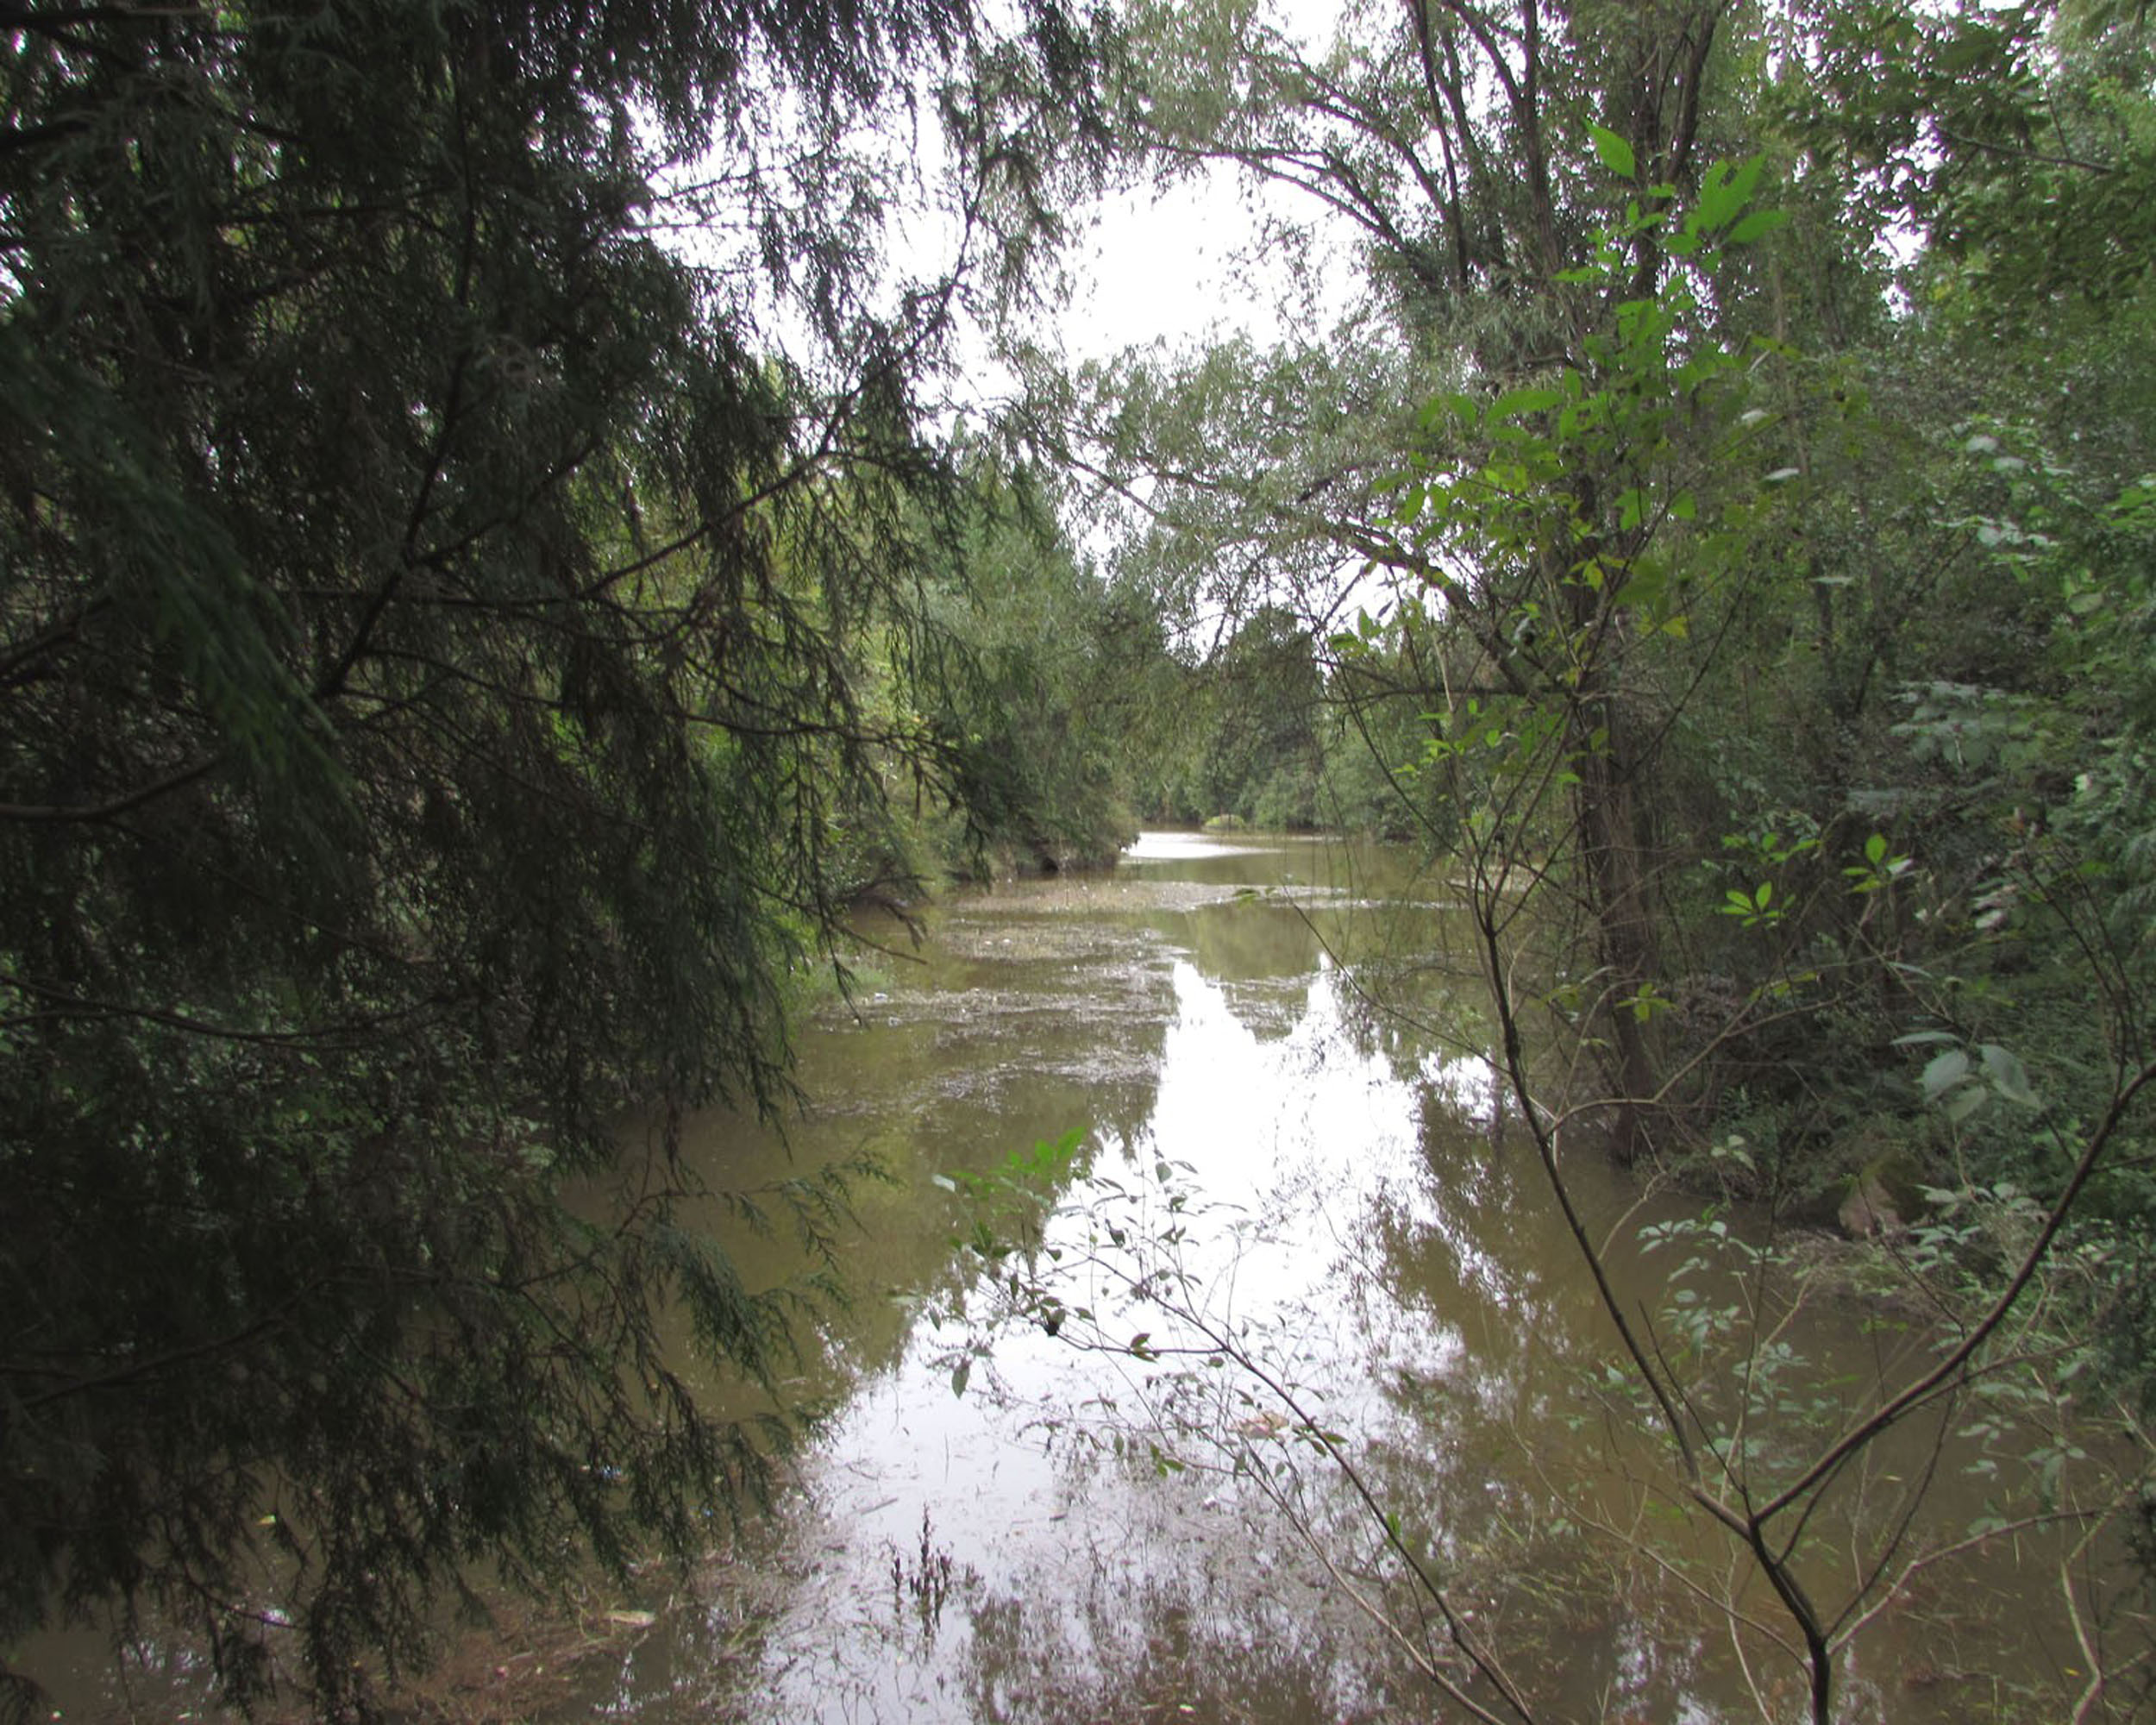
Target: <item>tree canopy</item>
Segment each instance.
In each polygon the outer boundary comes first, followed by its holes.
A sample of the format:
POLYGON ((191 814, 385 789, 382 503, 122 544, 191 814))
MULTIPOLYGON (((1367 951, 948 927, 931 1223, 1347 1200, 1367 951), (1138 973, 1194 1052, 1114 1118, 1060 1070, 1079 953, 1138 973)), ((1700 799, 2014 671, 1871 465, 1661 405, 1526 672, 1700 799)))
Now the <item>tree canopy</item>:
MULTIPOLYGON (((673 1151, 683 1109, 787 1100, 786 1019, 851 900, 1000 848, 1049 862, 1112 848, 1126 811, 1379 827, 1448 854, 1473 896, 1506 1058, 1561 1197, 1549 1120, 1591 1121, 1619 1157, 1795 1214, 1896 1181, 2034 1233, 2026 1256, 1959 1257, 1946 1394, 2066 1245, 2103 1269, 2044 1302, 2120 1405, 2147 1405, 2151 942, 2156 508, 2149 220, 2156 52, 2140 13, 2099 0, 2006 7, 1443 0, 1350 6, 1330 41, 1302 43, 1245 0, 986 17, 959 0, 834 9, 360 4, 305 9, 11 6, 0 63, 0 1649, 67 1613, 151 1604, 204 1634, 235 1693, 263 1679, 262 1576, 291 1603, 319 1705, 350 1712, 476 1570, 531 1582, 652 1542, 685 1552, 761 1481, 784 1423, 716 1416, 712 1384, 780 1374, 797 1313, 830 1283, 750 1288, 688 1220, 708 1197, 673 1151), (1029 396, 984 433, 937 423, 958 310, 1021 295, 1069 193, 1111 154, 1134 174, 1233 171, 1326 212, 1363 289, 1339 327, 1050 373, 1021 336, 1029 396), (1567 1051, 1576 1088, 1539 1110, 1517 1033, 1531 1007, 1567 1051), (935 204, 951 255, 908 279, 890 216, 935 204), (1069 542, 1098 516, 1129 529, 1099 571, 1069 542)), ((1794 1581, 1809 1510, 1870 1439, 1862 1422, 1777 1482, 1755 1474, 1616 1312, 1683 1497, 1750 1552, 1787 1614, 1823 1722, 1842 1631, 1794 1581)), ((824 1245, 849 1170, 830 1170, 780 1195, 824 1245)))
MULTIPOLYGON (((922 581, 960 518, 950 461, 924 438, 918 393, 944 361, 953 298, 990 285, 1029 198, 1025 122, 939 93, 1024 72, 1070 131, 1089 61, 1070 19, 1036 6, 997 35, 957 0, 850 9, 511 4, 9 9, 0 84, 0 1648, 60 1612, 146 1602, 204 1633, 235 1692, 260 1675, 260 1579, 289 1599, 321 1706, 362 1702, 368 1653, 416 1647, 429 1603, 476 1563, 544 1578, 581 1546, 618 1561, 642 1539, 686 1550, 761 1477, 773 1430, 719 1420, 702 1390, 717 1376, 773 1377, 799 1289, 749 1288, 676 1214, 693 1182, 671 1155, 671 1120, 718 1097, 767 1106, 784 1095, 784 1005, 887 843, 893 773, 961 796, 955 750, 901 692, 931 658, 922 581), (897 175, 888 135, 946 116, 955 251, 924 282, 897 279, 878 225, 897 175), (659 1347, 661 1313, 693 1322, 693 1358, 659 1347), (656 1122, 624 1159, 624 1119, 656 1122)), ((806 1175, 796 1196, 812 1228, 832 1195, 806 1175)))
MULTIPOLYGON (((2147 1308, 2151 944, 2147 687, 2152 390, 2145 153, 2156 86, 2145 18, 2116 6, 1608 6, 1423 0, 1350 10, 1335 35, 1307 43, 1255 6, 1137 7, 1117 88, 1127 130, 1164 175, 1225 168, 1301 198, 1351 254, 1365 292, 1356 317, 1280 346, 1131 354, 1053 395, 1077 463, 1138 523, 1116 567, 1175 617, 1224 613, 1296 649, 1323 701, 1364 721, 1386 794, 1474 899, 1498 1048, 1560 1205, 1557 1129, 1697 1189, 1758 1201, 1777 1220, 1834 1220, 1955 1241, 1935 1359, 1808 1452, 1763 1398, 1724 1420, 1686 1353, 1687 1314, 1609 1309, 1646 1422, 1667 1441, 1666 1504, 1728 1534, 1733 1565, 1772 1592, 1819 1722, 1835 1716, 1837 1658, 1893 1564, 1885 1537, 1837 1594, 1806 1556, 1815 1511, 1880 1433, 2035 1357, 2082 1374, 2128 1433, 2101 1519, 2145 1515, 2147 1308), (1522 1054, 1528 1031, 1566 1051, 1555 1082, 1522 1054), (1801 1460, 1754 1448, 1752 1419, 1801 1460)), ((1451 1646, 1519 1717, 1531 1707, 1449 1617, 1451 1646)), ((1288 686, 1228 630, 1214 664, 1288 686)))

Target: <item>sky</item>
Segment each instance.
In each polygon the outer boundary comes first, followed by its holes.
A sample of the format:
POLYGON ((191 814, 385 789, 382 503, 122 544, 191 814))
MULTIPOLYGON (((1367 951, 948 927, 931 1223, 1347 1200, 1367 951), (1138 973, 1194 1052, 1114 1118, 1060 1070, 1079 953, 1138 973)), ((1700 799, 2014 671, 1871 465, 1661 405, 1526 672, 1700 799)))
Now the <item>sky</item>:
MULTIPOLYGON (((1227 168, 1181 179, 1163 193, 1143 187, 1115 194, 1089 210, 1070 211, 1075 235, 1058 260, 1072 286, 1045 328, 1029 329, 1027 336, 1075 364, 1155 342, 1186 348, 1205 337, 1249 332, 1264 343, 1288 333, 1278 313, 1280 271, 1238 272, 1237 264, 1252 254, 1259 230, 1258 204, 1301 226, 1316 219, 1313 201, 1279 189, 1255 191, 1227 168)), ((854 146, 893 152, 898 178, 912 172, 921 197, 888 207, 883 218, 888 313, 903 290, 937 283, 956 265, 961 236, 936 191, 944 150, 925 86, 916 97, 924 121, 908 132, 856 135, 854 146)), ((848 356, 828 354, 782 292, 768 283, 759 290, 755 235, 742 226, 685 224, 664 236, 668 246, 726 274, 736 291, 760 295, 759 329, 813 375, 843 376, 848 356)), ((956 411, 1004 395, 1011 381, 986 331, 961 327, 950 405, 956 411)), ((1339 26, 1344 0, 1263 0, 1271 22, 1307 43, 1330 38, 1339 26)), ((709 178, 721 182, 745 167, 718 154, 663 176, 663 182, 683 188, 709 178)), ((1344 268, 1329 285, 1317 316, 1323 328, 1347 309, 1353 285, 1344 268)), ((791 140, 779 139, 765 167, 782 174, 791 140)))
MULTIPOLYGON (((1251 192, 1226 168, 1202 178, 1181 182, 1163 198, 1142 189, 1111 198, 1102 204, 1092 241, 1075 248, 1069 263, 1083 285, 1061 321, 1066 345, 1073 358, 1098 358, 1158 338, 1175 345, 1216 329, 1225 333, 1244 329, 1263 339, 1284 334, 1273 295, 1235 278, 1237 256, 1250 249, 1259 230, 1251 192)), ((1271 0, 1266 9, 1273 22, 1308 46, 1331 38, 1342 21, 1339 0, 1271 0)), ((1315 220, 1313 200, 1276 188, 1264 196, 1264 208, 1300 224, 1315 220)), ((1327 285, 1319 314, 1328 322, 1344 310, 1353 286, 1343 272, 1327 285)))
POLYGON ((1217 175, 1180 185, 1157 202, 1146 191, 1123 194, 1104 204, 1092 236, 1070 259, 1073 273, 1085 285, 1062 319, 1062 334, 1073 357, 1106 357, 1125 348, 1162 338, 1175 345, 1224 322, 1232 323, 1250 316, 1249 298, 1231 290, 1227 274, 1235 254, 1252 236, 1252 224, 1232 178, 1217 175))
MULTIPOLYGON (((1206 179, 1183 183, 1157 200, 1148 191, 1125 194, 1105 203, 1091 240, 1075 248, 1069 264, 1082 285, 1060 321, 1066 347, 1073 358, 1099 358, 1157 339, 1176 346, 1210 332, 1247 330, 1262 341, 1288 334, 1275 298, 1287 284, 1277 273, 1257 270, 1256 285, 1235 267, 1259 236, 1258 215, 1232 174, 1218 169, 1206 179)), ((1318 316, 1328 323, 1345 310, 1354 284, 1344 270, 1327 283, 1318 316)), ((1300 224, 1313 219, 1310 200, 1275 191, 1269 206, 1300 224)))

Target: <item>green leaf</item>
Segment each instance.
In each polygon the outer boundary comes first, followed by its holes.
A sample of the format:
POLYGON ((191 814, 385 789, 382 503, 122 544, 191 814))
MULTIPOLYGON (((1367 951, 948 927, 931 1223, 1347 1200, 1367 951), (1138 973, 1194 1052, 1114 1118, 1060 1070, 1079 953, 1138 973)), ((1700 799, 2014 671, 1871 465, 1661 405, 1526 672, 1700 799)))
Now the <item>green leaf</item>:
POLYGON ((1490 422, 1516 418, 1526 414, 1545 411, 1558 405, 1563 398, 1558 389, 1545 386, 1528 386, 1506 392, 1491 403, 1487 412, 1490 422))
POLYGON ((959 1362, 953 1369, 950 1378, 951 1388, 955 1397, 963 1397, 969 1377, 972 1358, 968 1356, 959 1362))
POLYGON ((1689 225, 1705 231, 1720 229, 1737 220, 1748 204, 1764 165, 1764 159, 1756 155, 1734 169, 1726 162, 1714 163, 1707 172, 1689 225))
POLYGON ((1983 1044, 1977 1050, 1987 1078, 2002 1096, 2024 1106, 2038 1106, 2040 1101, 2030 1085, 2027 1070, 2020 1058, 2010 1051, 1998 1044, 1983 1044))
POLYGON ((1777 209, 1752 211, 1737 222, 1727 235, 1727 244, 1736 245, 1748 244, 1785 224, 1789 218, 1787 212, 1777 209))
POLYGON ((1636 156, 1630 144, 1614 131, 1590 122, 1589 131, 1595 151, 1604 166, 1618 177, 1628 180, 1637 179, 1636 156))
POLYGON ((1972 1065, 1966 1052, 1956 1047, 1935 1056, 1924 1068, 1921 1082, 1927 1101, 1936 1101, 1948 1090, 1969 1076, 1972 1065))

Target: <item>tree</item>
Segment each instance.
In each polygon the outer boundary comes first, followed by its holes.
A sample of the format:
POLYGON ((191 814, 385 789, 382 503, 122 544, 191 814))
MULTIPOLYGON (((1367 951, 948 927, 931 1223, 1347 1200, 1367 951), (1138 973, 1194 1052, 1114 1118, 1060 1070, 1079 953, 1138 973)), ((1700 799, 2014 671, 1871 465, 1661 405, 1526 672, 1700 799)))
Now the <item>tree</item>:
POLYGON ((1110 862, 1135 830, 1125 801, 1129 739, 1144 725, 1144 683, 1159 649, 1151 620, 1119 604, 1075 550, 1056 522, 1054 481, 1022 465, 1003 474, 975 450, 968 471, 962 537, 954 542, 937 610, 953 652, 934 680, 943 697, 930 724, 950 748, 968 828, 946 836, 944 866, 966 875, 1001 860, 1050 869, 1110 862))
MULTIPOLYGON (((1301 189, 1364 235, 1368 277, 1406 361, 1439 375, 1393 457, 1405 480, 1389 511, 1321 515, 1232 442, 1225 472, 1189 458, 1099 463, 1149 514, 1238 547, 1291 536, 1303 567, 1353 556, 1414 588, 1391 620, 1333 635, 1344 684, 1420 670, 1430 731, 1395 782, 1450 787, 1517 1109, 1626 1354, 1638 1415, 1667 1442, 1664 1502, 1727 1534, 1738 1571, 1769 1594, 1815 1720, 1833 1716, 1838 1657, 1879 1600, 1952 1548, 1908 1556, 1921 1469, 1831 1594, 1807 1555, 1873 1446, 1899 1430, 1937 1467, 1972 1397, 2016 1397, 2055 1360, 2128 1410, 2147 1393, 2134 1270, 2147 1261, 2146 539, 2145 255, 2134 247, 2150 78, 2140 22, 2107 6, 1940 17, 1906 9, 1494 8, 1435 0, 1307 53, 1243 8, 1146 15, 1159 45, 1130 122, 1168 160, 1225 162, 1301 189), (1781 1216, 1842 1196, 1897 1232, 1939 1327, 1821 1430, 1774 1400, 1774 1343, 1750 1323, 1710 1336, 1697 1308, 1622 1309, 1570 1203, 1557 1132, 1768 1201, 1781 1216), (1555 1082, 1524 1055, 1535 1013, 1560 1047, 1555 1082), (1883 1192, 1878 1140, 1908 1152, 1906 1196, 1883 1192)), ((1326 447, 1338 397, 1321 385, 1283 405, 1250 363, 1244 421, 1279 450, 1326 447)), ((2138 1501, 2137 1435, 2100 1503, 2064 1506, 2033 1477, 2028 1517, 2109 1525, 2138 1501)), ((1741 1270, 1753 1317, 1801 1280, 1772 1247, 1741 1270)), ((2082 1717, 2117 1678, 2094 1653, 2082 1717)))
MULTIPOLYGON (((1100 417, 1108 482, 1234 572, 1244 593, 1285 587, 1307 605, 1313 626, 1332 633, 1344 564, 1441 589, 1455 626, 1475 633, 1495 692, 1525 693, 1524 678, 1560 678, 1570 740, 1579 872, 1608 983, 1596 1007, 1612 1075, 1608 1128, 1627 1157, 1646 1147, 1643 1100, 1660 1088, 1653 1027, 1616 1008, 1656 971, 1653 836, 1639 789, 1652 747, 1622 676, 1626 580, 1584 582, 1581 570, 1627 568, 1641 539, 1640 468, 1667 455, 1670 426, 1652 426, 1653 449, 1628 449, 1611 422, 1579 441, 1565 477, 1513 517, 1507 543, 1470 564, 1441 568, 1402 524, 1388 488, 1411 455, 1474 464, 1474 445, 1447 447, 1438 423, 1405 423, 1401 409, 1443 388, 1510 405, 1570 377, 1597 391, 1623 345, 1648 339, 1626 323, 1670 269, 1662 216, 1695 191, 1721 115, 1708 86, 1733 75, 1720 45, 1729 9, 1709 3, 1636 11, 1441 1, 1360 16, 1328 48, 1306 51, 1250 7, 1136 9, 1122 116, 1131 146, 1169 166, 1220 164, 1305 195, 1359 241, 1371 293, 1368 316, 1343 354, 1208 355, 1173 392, 1141 377, 1122 386, 1119 411, 1100 417), (1142 429, 1194 417, 1202 424, 1249 427, 1211 458, 1142 429), (1535 668, 1520 653, 1518 631, 1551 605, 1545 618, 1550 657, 1535 668), (1569 664, 1561 643, 1591 640, 1611 649, 1569 664), (1600 159, 1581 160, 1590 135, 1600 159)), ((1695 243, 1737 222, 1750 190, 1722 182, 1711 193, 1695 243)), ((1695 315, 1714 322, 1723 308, 1702 298, 1695 315)))
MULTIPOLYGON (((912 579, 944 480, 914 421, 956 298, 1028 205, 1024 130, 949 103, 962 248, 951 277, 907 285, 874 266, 897 170, 869 141, 938 76, 1025 67, 1083 114, 1084 43, 1050 8, 995 39, 956 0, 750 15, 623 2, 555 16, 511 4, 273 9, 9 9, 0 172, 0 1649, 57 1615, 153 1604, 204 1634, 235 1694, 265 1680, 270 1626, 289 1612, 322 1707, 364 1706, 372 1655, 397 1665, 422 1645, 429 1603, 481 1565, 536 1584, 590 1550, 617 1565, 642 1540, 685 1552, 761 1477, 778 1424, 718 1418, 703 1392, 719 1376, 770 1381, 803 1289, 749 1289, 684 1219, 707 1177, 674 1153, 679 1112, 721 1096, 770 1107, 785 1095, 783 1000, 843 908, 824 845, 833 809, 874 809, 876 766, 894 753, 934 777, 949 761, 926 731, 866 707, 857 642, 918 621, 912 579), (661 1348, 661 1311, 689 1320, 693 1354, 661 1348), (655 1124, 624 1150, 624 1110, 655 1124)), ((806 1178, 789 1195, 818 1239, 836 1193, 806 1178)))

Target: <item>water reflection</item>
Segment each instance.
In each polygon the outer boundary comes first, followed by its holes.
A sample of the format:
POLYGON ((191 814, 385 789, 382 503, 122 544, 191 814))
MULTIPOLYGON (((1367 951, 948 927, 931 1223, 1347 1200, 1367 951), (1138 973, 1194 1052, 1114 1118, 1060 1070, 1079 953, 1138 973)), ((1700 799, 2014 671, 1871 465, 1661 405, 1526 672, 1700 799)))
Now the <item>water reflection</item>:
MULTIPOLYGON (((1074 921, 1067 887, 973 901, 937 927, 930 969, 815 1048, 804 1074, 820 1120, 882 1120, 874 1146, 911 1176, 988 1171, 1016 1141, 1092 1122, 1091 1161, 1044 1242, 1066 1264, 1046 1289, 1094 1320, 1051 1338, 1036 1327, 1000 1332, 986 1360, 971 1360, 995 1290, 927 1303, 890 1370, 871 1372, 818 1450, 780 1546, 804 1572, 733 1678, 734 1711, 768 1718, 1072 1718, 1092 1708, 1194 1707, 1205 1717, 1282 1720, 1380 1716, 1414 1690, 1310 1544, 1369 1567, 1373 1530, 1269 1393, 1227 1365, 1192 1364, 1219 1339, 1263 1358, 1302 1412, 1369 1432, 1373 1458, 1420 1456, 1400 1503, 1473 1546, 1489 1465, 1432 1399, 1435 1385, 1470 1408, 1512 1404, 1516 1348, 1491 1346, 1482 1308, 1535 1310, 1532 1281, 1476 1244, 1508 1220, 1456 1207, 1526 1202, 1518 1169, 1477 1170, 1455 1189, 1434 1178, 1425 1140, 1437 1128, 1489 1157, 1500 1118, 1489 1062, 1427 1056, 1370 1019, 1332 963, 1375 893, 1398 891, 1351 855, 1313 845, 1227 847, 1181 840, 1148 844, 1117 884, 1087 893, 1074 921), (1075 1349, 1148 1331, 1151 1355, 1075 1349), (968 1394, 951 1393, 955 1365, 968 1367, 968 1394)), ((655 1717, 671 1690, 638 1673, 695 1668, 695 1622, 661 1634, 625 1674, 615 1706, 655 1717)), ((937 1284, 919 1266, 885 1273, 919 1290, 937 1284)))
MULTIPOLYGON (((889 1177, 855 1186, 856 1226, 840 1244, 855 1302, 830 1318, 790 1396, 836 1408, 783 1511, 685 1586, 654 1577, 655 1624, 553 1716, 649 1722, 1219 1720, 1288 1724, 1429 1716, 1434 1697, 1392 1633, 1443 1656, 1443 1632, 1386 1553, 1383 1526, 1300 1427, 1327 1429, 1451 1599, 1553 1719, 1749 1720, 1789 1691, 1790 1667, 1758 1635, 1734 1647, 1718 1592, 1740 1614, 1771 1615, 1716 1534, 1664 1512, 1660 1456, 1598 1376, 1616 1350, 1530 1150, 1514 1132, 1443 898, 1403 855, 1313 844, 1153 836, 1112 876, 1015 884, 937 912, 917 957, 897 958, 803 1039, 799 1075, 810 1106, 784 1139, 730 1114, 697 1121, 686 1147, 716 1188, 752 1193, 829 1163, 871 1157, 889 1177), (989 1269, 953 1245, 977 1219, 962 1176, 992 1181, 1014 1151, 1079 1127, 1085 1146, 1035 1254, 989 1269), (1047 1333, 1044 1299, 1075 1314, 1047 1333), (1650 1523, 1662 1568, 1632 1536, 1650 1523)), ((1845 1720, 1930 1722, 1971 1716, 1954 1634, 1988 1672, 2008 1641, 2045 1634, 2005 1569, 1902 1601, 1844 1665, 1845 1720)), ((1626 1244, 1639 1224, 1678 1219, 1588 1156, 1567 1170, 1598 1232, 1624 1220, 1610 1263, 1628 1303, 1658 1303, 1670 1269, 1626 1244)), ((797 1240, 742 1229, 713 1208, 746 1283, 769 1288, 802 1273, 797 1240)), ((1858 1344, 1848 1311, 1825 1310, 1798 1340, 1832 1368, 1858 1344)), ((2035 1640, 2016 1655, 2032 1679, 2073 1656, 2035 1640)))
MULTIPOLYGON (((1080 1351, 1032 1327, 1001 1334, 959 1397, 950 1372, 980 1334, 937 1294, 939 1270, 871 1219, 879 1278, 926 1299, 893 1365, 865 1371, 850 1404, 818 1446, 779 1544, 799 1578, 749 1647, 730 1639, 725 1711, 768 1719, 1074 1718, 1096 1703, 1131 1717, 1156 1704, 1218 1718, 1334 1719, 1387 1711, 1398 1679, 1293 1530, 1253 1519, 1261 1500, 1198 1440, 1213 1427, 1233 1439, 1258 1402, 1218 1371, 1202 1397, 1159 1362, 1080 1351)), ((1048 1239, 1074 1267, 1063 1296, 1118 1327, 1145 1306, 1135 1257, 1114 1277, 1084 1233, 1108 1210, 1156 1234, 1176 1194, 1192 1196, 1176 1267, 1196 1311, 1313 1364, 1305 1389, 1332 1406, 1361 1393, 1323 1382, 1362 1348, 1351 1302, 1313 1299, 1332 1274, 1382 1275, 1357 1262, 1372 1204, 1422 1184, 1421 1126, 1432 1087, 1353 1028, 1308 906, 1192 894, 1191 871, 1155 882, 1140 869, 1118 889, 1093 892, 1074 925, 1062 888, 971 902, 937 926, 929 964, 806 1052, 803 1082, 818 1102, 793 1151, 806 1157, 824 1128, 881 1120, 870 1141, 918 1191, 937 1173, 987 1172, 1017 1142, 1092 1123, 1091 1166, 1048 1239)), ((710 1672, 683 1687, 709 1626, 687 1612, 666 1621, 622 1672, 608 1704, 654 1719, 715 1702, 710 1672)), ((1278 887, 1319 874, 1310 848, 1250 854, 1214 883, 1278 887)), ((713 1126, 733 1158, 739 1166, 739 1128, 713 1126)), ((965 1307, 975 1318, 995 1303, 977 1288, 965 1307)), ((849 1350, 856 1366, 881 1364, 874 1346, 849 1350)), ((1207 846, 1201 875, 1229 861, 1207 846)))
MULTIPOLYGON (((1394 1633, 1444 1658, 1442 1631, 1384 1552, 1384 1528, 1304 1427, 1339 1433, 1343 1452, 1479 1632, 1557 1719, 1736 1720, 1788 1690, 1791 1668, 1758 1636, 1734 1647, 1717 1590, 1740 1613, 1771 1614, 1711 1529, 1658 1525, 1662 1566, 1631 1537, 1658 1509, 1663 1458, 1597 1377, 1615 1346, 1469 1013, 1449 1012, 1446 918, 1398 855, 1186 836, 1148 840, 1112 879, 1020 885, 951 908, 924 953, 856 1016, 836 1015, 804 1051, 803 1082, 817 1102, 791 1154, 872 1148, 899 1177, 867 1204, 856 1275, 890 1295, 868 1322, 835 1334, 822 1382, 843 1401, 779 1525, 661 1624, 591 1702, 636 1719, 1020 1721, 1181 1718, 1299 1722, 1424 1715, 1433 1699, 1394 1633), (972 1214, 936 1176, 992 1176, 1015 1148, 1086 1126, 1081 1165, 1031 1259, 951 1255, 972 1214), (1375 947, 1435 1023, 1375 1012, 1335 961, 1375 947)), ((1625 1220, 1610 1264, 1628 1302, 1659 1301, 1667 1269, 1625 1244, 1638 1224, 1678 1217, 1587 1157, 1570 1172, 1598 1230, 1625 1220)), ((1955 1718, 1956 1695, 1919 1693, 1869 1647, 1846 1673, 1850 1720, 1955 1718)), ((712 1164, 741 1178, 774 1151, 730 1120, 710 1126, 712 1164)))

